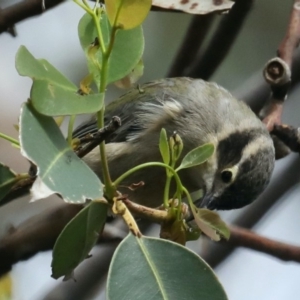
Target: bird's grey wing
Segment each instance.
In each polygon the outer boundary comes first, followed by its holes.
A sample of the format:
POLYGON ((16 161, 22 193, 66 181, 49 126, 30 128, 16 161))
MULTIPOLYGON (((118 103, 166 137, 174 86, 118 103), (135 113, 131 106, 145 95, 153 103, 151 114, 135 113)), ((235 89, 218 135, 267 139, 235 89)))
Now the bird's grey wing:
MULTIPOLYGON (((113 116, 118 116, 121 120, 122 125, 106 140, 107 143, 114 142, 122 142, 127 141, 129 137, 135 136, 145 128, 148 124, 143 123, 142 117, 145 112, 145 107, 143 103, 147 102, 147 105, 163 106, 164 103, 167 99, 168 92, 164 91, 165 87, 165 80, 157 80, 133 89, 129 91, 119 98, 108 105, 107 105, 105 113, 105 125, 107 125, 113 116)), ((73 138, 81 138, 89 134, 93 134, 97 132, 97 124, 94 118, 78 126, 73 133, 73 138)))

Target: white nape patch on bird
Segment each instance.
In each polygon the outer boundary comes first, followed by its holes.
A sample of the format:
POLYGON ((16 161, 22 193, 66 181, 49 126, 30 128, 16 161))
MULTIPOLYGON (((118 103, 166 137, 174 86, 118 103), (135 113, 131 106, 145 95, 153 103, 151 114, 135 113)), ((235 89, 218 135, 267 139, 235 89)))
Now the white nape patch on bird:
POLYGON ((172 119, 176 119, 183 110, 182 105, 176 100, 172 98, 168 98, 167 100, 156 98, 157 103, 153 103, 149 102, 143 103, 139 115, 138 113, 138 118, 136 122, 137 125, 144 129, 137 133, 133 133, 128 135, 127 140, 132 141, 147 133, 159 130, 168 122, 172 119))
POLYGON ((242 157, 239 163, 240 164, 241 164, 251 156, 256 154, 257 153, 261 150, 265 148, 273 147, 272 140, 266 136, 265 135, 261 135, 254 139, 244 148, 242 157))

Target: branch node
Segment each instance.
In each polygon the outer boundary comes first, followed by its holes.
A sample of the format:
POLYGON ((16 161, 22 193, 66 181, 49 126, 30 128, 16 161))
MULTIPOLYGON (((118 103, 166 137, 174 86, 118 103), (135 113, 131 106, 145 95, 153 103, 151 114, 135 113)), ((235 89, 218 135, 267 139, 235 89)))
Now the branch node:
POLYGON ((268 61, 264 68, 263 73, 265 80, 271 85, 281 86, 285 85, 291 81, 291 71, 289 66, 285 61, 278 57, 276 57, 268 61))

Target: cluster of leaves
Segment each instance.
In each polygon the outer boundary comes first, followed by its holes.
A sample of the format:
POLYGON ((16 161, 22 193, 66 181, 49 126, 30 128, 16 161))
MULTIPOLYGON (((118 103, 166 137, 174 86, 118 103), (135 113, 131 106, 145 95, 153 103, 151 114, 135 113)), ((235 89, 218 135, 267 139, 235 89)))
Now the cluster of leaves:
MULTIPOLYGON (((19 127, 21 143, 1 134, 5 138, 21 149, 21 153, 38 168, 37 176, 32 187, 32 195, 35 200, 57 193, 68 203, 85 203, 85 207, 70 221, 58 238, 53 251, 52 276, 57 279, 62 276, 66 278, 73 277, 73 271, 90 253, 105 225, 108 208, 112 207, 114 212, 124 215, 125 206, 118 208, 115 195, 117 187, 126 176, 143 167, 158 165, 165 168, 167 180, 164 197, 164 207, 168 213, 168 220, 161 225, 169 238, 183 244, 187 240, 196 238, 203 232, 216 241, 222 236, 228 238, 229 232, 223 221, 213 212, 195 207, 189 193, 181 183, 178 173, 181 169, 193 167, 206 161, 215 152, 212 144, 203 145, 191 151, 183 158, 179 167, 175 166, 180 157, 183 145, 179 136, 175 135, 168 139, 165 130, 162 130, 159 144, 163 162, 148 163, 129 170, 115 181, 111 183, 108 169, 104 170, 105 199, 103 195, 103 184, 93 172, 73 151, 72 133, 75 115, 86 113, 97 113, 99 129, 104 126, 104 96, 107 85, 113 82, 124 85, 134 82, 141 73, 142 67, 141 59, 144 46, 144 40, 141 24, 151 8, 151 0, 139 1, 107 1, 106 12, 97 0, 94 8, 89 7, 86 1, 73 0, 87 12, 79 22, 78 33, 81 45, 86 56, 89 73, 81 82, 78 88, 46 60, 36 58, 22 45, 16 56, 16 67, 20 75, 32 78, 33 82, 29 100, 22 107, 19 127), (191 208, 197 227, 193 227, 185 222, 182 212, 182 196, 186 197, 191 208), (58 126, 64 116, 70 116, 67 141, 58 126), (178 188, 171 200, 169 199, 170 183, 174 179, 178 188), (39 140, 38 148, 36 144, 37 136, 39 140), (94 82, 96 91, 91 88, 94 82)), ((108 298, 118 300, 121 296, 127 299, 146 299, 149 293, 157 295, 156 299, 179 298, 202 299, 226 299, 225 293, 208 265, 199 257, 185 248, 170 241, 129 235, 119 246, 114 255, 110 268, 108 282, 108 298), (182 278, 182 272, 193 275, 182 278)), ((0 194, 3 198, 19 180, 31 177, 27 174, 16 174, 4 165, 0 165, 0 194)), ((101 160, 105 161, 105 148, 103 142, 100 146, 101 160)))

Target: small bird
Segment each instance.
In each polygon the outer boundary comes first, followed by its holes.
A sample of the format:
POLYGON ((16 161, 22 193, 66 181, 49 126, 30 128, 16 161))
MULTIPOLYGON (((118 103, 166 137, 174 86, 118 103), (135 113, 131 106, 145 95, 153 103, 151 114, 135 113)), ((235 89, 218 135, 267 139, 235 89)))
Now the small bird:
MULTIPOLYGON (((162 160, 159 148, 159 138, 161 129, 165 128, 169 137, 176 131, 182 139, 184 147, 182 157, 191 150, 206 143, 212 143, 215 148, 214 154, 202 165, 178 171, 182 182, 189 192, 194 192, 200 189, 204 190, 204 196, 195 202, 198 207, 205 207, 212 210, 227 210, 240 208, 249 204, 265 189, 270 179, 274 167, 275 153, 273 142, 265 126, 244 102, 236 100, 228 91, 214 83, 206 82, 202 80, 182 77, 163 79, 147 83, 131 90, 107 106, 105 113, 105 119, 106 125, 114 115, 120 117, 122 124, 106 141, 106 149, 110 172, 112 179, 116 179, 126 171, 142 163, 162 160)), ((150 167, 138 171, 124 181, 119 189, 123 193, 128 195, 130 200, 151 207, 156 207, 162 204, 164 187, 166 179, 165 169, 160 167, 150 167), (127 187, 142 181, 144 185, 133 191, 127 187)), ((82 158, 101 179, 101 166, 98 147, 82 158)), ((90 133, 97 133, 97 128, 95 118, 75 129, 74 137, 82 137, 90 133)))

